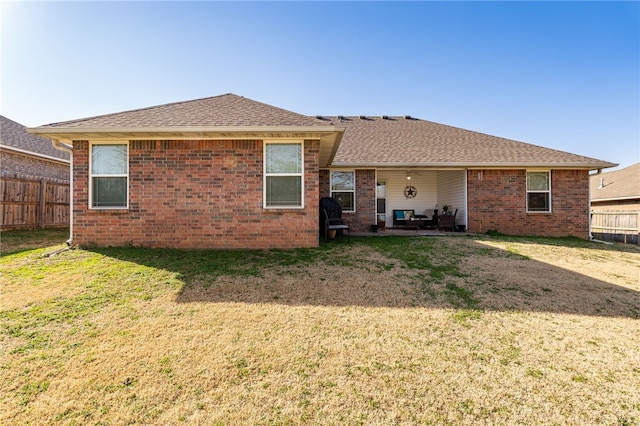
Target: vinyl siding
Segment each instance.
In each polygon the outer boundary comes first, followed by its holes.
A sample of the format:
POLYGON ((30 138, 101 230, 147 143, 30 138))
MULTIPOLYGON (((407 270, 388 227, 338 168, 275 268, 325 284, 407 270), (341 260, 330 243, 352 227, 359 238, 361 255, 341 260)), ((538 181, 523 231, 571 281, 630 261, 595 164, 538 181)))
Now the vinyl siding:
POLYGON ((404 194, 404 190, 407 185, 407 173, 404 171, 378 171, 377 182, 386 182, 387 188, 386 221, 390 227, 393 222, 392 214, 394 209, 413 209, 416 214, 431 216, 435 207, 438 202, 438 172, 434 171, 411 171, 411 185, 415 187, 417 191, 417 196, 411 199, 407 199, 404 194))
POLYGON ((461 225, 466 225, 466 205, 465 180, 465 171, 439 171, 437 174, 437 198, 441 213, 442 211, 442 206, 446 204, 450 206, 454 212, 457 208, 456 224, 461 225))

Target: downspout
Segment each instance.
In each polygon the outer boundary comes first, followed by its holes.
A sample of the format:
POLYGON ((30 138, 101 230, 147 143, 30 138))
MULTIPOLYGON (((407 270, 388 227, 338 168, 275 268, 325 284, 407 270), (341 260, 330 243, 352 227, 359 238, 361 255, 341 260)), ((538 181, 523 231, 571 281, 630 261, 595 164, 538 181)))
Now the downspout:
POLYGON ((465 232, 468 232, 469 227, 468 222, 468 217, 469 213, 468 206, 468 185, 469 169, 465 169, 464 190, 464 198, 465 220, 464 224, 465 228, 465 232))
MULTIPOLYGON (((590 180, 589 181, 589 188, 588 205, 588 209, 589 209, 588 213, 589 217, 588 216, 589 222, 589 240, 594 242, 594 238, 592 232, 592 222, 591 201, 591 189, 590 180)), ((599 175, 603 172, 601 168, 597 169, 597 173, 593 175, 589 174, 589 180, 593 176, 599 175)))
POLYGON ((69 204, 70 212, 70 222, 69 227, 70 233, 69 238, 66 242, 68 246, 71 246, 73 241, 73 206, 74 196, 73 187, 74 189, 73 180, 73 146, 63 143, 58 140, 52 140, 53 147, 61 151, 69 153, 70 157, 70 206, 69 204))

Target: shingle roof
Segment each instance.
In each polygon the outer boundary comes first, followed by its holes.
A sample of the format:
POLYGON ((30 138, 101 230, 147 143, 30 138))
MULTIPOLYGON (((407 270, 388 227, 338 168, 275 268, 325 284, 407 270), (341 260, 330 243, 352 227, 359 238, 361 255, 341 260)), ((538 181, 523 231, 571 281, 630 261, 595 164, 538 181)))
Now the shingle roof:
POLYGON ((507 165, 514 166, 539 166, 562 167, 599 168, 616 166, 615 164, 587 157, 494 136, 410 117, 322 117, 322 121, 346 128, 343 138, 334 159, 333 165, 369 165, 378 167, 393 166, 416 166, 420 165, 441 166, 463 166, 486 167, 507 165))
POLYGON ((194 129, 203 129, 218 133, 237 128, 271 128, 284 127, 307 128, 311 130, 345 130, 332 164, 336 166, 399 167, 531 167, 535 166, 597 169, 616 166, 615 164, 587 157, 423 120, 403 117, 310 117, 255 101, 233 94, 226 94, 218 96, 51 124, 29 130, 41 134, 48 134, 65 140, 80 135, 80 131, 126 136, 127 131, 135 132, 144 129, 161 129, 167 132, 176 132, 177 137, 194 129))
POLYGON ((45 125, 40 128, 153 128, 207 127, 211 126, 226 127, 294 126, 318 126, 324 124, 310 117, 255 101, 233 94, 226 94, 218 96, 188 101, 173 103, 93 117, 45 125))
POLYGON ((619 170, 592 175, 590 179, 590 191, 592 201, 603 200, 611 200, 627 198, 636 198, 640 199, 640 162, 633 165, 619 170), (604 186, 600 188, 601 179, 603 179, 604 186))
POLYGON ((18 123, 3 116, 0 116, 0 144, 13 148, 32 153, 36 155, 43 155, 69 161, 69 154, 54 148, 50 140, 27 132, 26 127, 18 123))

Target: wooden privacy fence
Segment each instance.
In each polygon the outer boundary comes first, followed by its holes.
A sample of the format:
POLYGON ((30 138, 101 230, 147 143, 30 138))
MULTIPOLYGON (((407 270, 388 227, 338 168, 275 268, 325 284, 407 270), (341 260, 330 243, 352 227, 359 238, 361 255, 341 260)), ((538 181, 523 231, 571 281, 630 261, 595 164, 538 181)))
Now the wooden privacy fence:
POLYGON ((69 226, 70 211, 70 183, 63 183, 42 179, 32 179, 1 177, 0 182, 0 192, 1 196, 0 217, 2 221, 0 225, 2 230, 22 228, 40 228, 64 226, 69 226))
POLYGON ((591 226, 592 234, 595 238, 604 240, 634 244, 639 244, 640 226, 640 211, 592 211, 591 216, 591 226))

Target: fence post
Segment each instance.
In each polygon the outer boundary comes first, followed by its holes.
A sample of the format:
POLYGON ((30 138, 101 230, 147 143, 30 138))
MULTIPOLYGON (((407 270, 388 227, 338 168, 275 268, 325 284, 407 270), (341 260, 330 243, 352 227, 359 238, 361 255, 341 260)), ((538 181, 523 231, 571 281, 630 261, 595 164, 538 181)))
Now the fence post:
POLYGON ((40 180, 39 202, 38 221, 38 227, 43 230, 44 227, 44 213, 46 206, 46 182, 42 177, 40 180))

